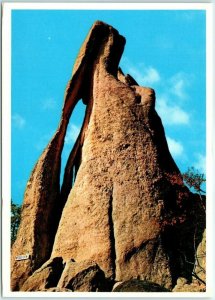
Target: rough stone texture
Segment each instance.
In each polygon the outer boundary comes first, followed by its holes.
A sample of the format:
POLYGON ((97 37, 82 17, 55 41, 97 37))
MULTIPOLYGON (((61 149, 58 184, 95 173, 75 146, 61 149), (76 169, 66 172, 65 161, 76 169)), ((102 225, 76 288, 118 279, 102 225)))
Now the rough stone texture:
POLYGON ((113 286, 112 289, 113 292, 119 285, 120 285, 124 282, 121 281, 116 282, 113 286))
POLYGON ((72 292, 72 290, 64 288, 52 287, 54 288, 43 289, 39 291, 48 292, 72 292))
MULTIPOLYGON (((183 259, 183 255, 194 261, 193 246, 192 241, 188 246, 188 241, 193 239, 195 227, 191 212, 194 207, 194 197, 183 184, 181 175, 169 152, 162 123, 155 110, 155 94, 152 89, 138 86, 132 78, 124 76, 121 70, 117 70, 118 62, 124 46, 124 39, 112 28, 103 24, 99 24, 101 28, 99 39, 100 49, 94 57, 88 90, 85 90, 86 103, 91 107, 90 116, 84 126, 84 136, 79 154, 79 163, 75 183, 69 194, 55 239, 52 256, 61 256, 65 259, 73 258, 78 262, 85 260, 93 260, 104 270, 106 277, 120 281, 138 278, 158 283, 169 288, 176 283, 177 278, 183 274, 186 278, 191 276, 191 268, 183 259)), ((84 57, 85 53, 80 52, 79 56, 84 57)), ((73 163, 69 161, 71 171, 73 163)), ((75 158, 74 148, 72 154, 75 158)))
MULTIPOLYGON (((25 280, 50 257, 62 257, 66 261, 73 259, 79 268, 84 261, 94 261, 104 273, 108 281, 127 281, 135 278, 156 283, 167 288, 174 287, 179 276, 191 279, 192 263, 195 259, 194 246, 195 236, 200 237, 204 228, 205 215, 196 195, 191 194, 183 183, 182 177, 169 151, 162 123, 155 110, 155 92, 152 88, 138 86, 137 82, 129 75, 124 75, 118 65, 124 48, 125 40, 114 28, 101 22, 96 22, 90 31, 80 51, 74 66, 72 78, 67 87, 61 122, 56 134, 40 158, 32 174, 26 189, 20 230, 12 251, 12 290, 19 289, 25 280), (87 106, 86 115, 78 138, 69 156, 65 171, 61 192, 59 192, 59 180, 60 158, 67 126, 73 109, 80 98, 87 106), (15 256, 24 253, 31 254, 32 259, 21 263, 15 261, 15 256)), ((201 238, 197 238, 195 245, 199 244, 201 238)), ((81 283, 85 280, 81 277, 81 283)))
POLYGON ((68 261, 58 283, 58 287, 61 288, 67 288, 73 291, 77 291, 81 292, 82 291, 89 292, 102 291, 106 291, 108 287, 107 282, 105 278, 104 272, 100 269, 96 263, 91 261, 84 261, 80 263, 77 263, 73 261, 68 261))
POLYGON ((170 292, 170 290, 164 288, 157 284, 150 282, 139 280, 130 280, 121 283, 114 288, 113 287, 113 292, 170 292))
POLYGON ((205 292, 206 290, 206 285, 200 282, 195 280, 191 283, 187 283, 189 282, 184 278, 180 278, 182 277, 178 278, 176 286, 173 288, 172 292, 205 292))
POLYGON ((205 229, 202 240, 197 249, 196 257, 197 257, 196 261, 196 265, 194 271, 194 272, 198 277, 200 279, 205 282, 206 282, 206 231, 205 229))
POLYGON ((56 287, 63 269, 63 261, 61 257, 56 257, 54 258, 49 260, 37 270, 25 281, 20 290, 23 291, 39 291, 50 288, 55 287, 56 287))
POLYGON ((185 278, 181 278, 181 276, 177 281, 177 283, 173 290, 173 292, 205 292, 206 290, 206 229, 203 234, 202 240, 198 247, 196 251, 196 258, 194 267, 193 274, 192 282, 190 284, 185 278))

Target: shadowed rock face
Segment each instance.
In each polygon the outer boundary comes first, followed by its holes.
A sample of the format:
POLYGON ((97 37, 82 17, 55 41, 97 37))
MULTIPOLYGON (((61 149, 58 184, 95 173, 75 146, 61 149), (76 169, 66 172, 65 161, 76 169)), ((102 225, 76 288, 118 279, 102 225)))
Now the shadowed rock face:
POLYGON ((62 258, 58 257, 49 260, 33 273, 33 275, 28 278, 24 283, 21 288, 21 291, 34 291, 46 289, 54 287, 56 287, 60 278, 60 276, 63 271, 63 265, 62 258))
POLYGON ((152 283, 134 279, 132 280, 117 284, 117 285, 113 290, 113 292, 170 292, 170 291, 162 287, 157 284, 152 283))
POLYGON ((162 123, 155 110, 155 93, 152 89, 138 86, 137 82, 129 75, 125 76, 118 66, 126 40, 112 27, 101 22, 95 22, 78 55, 66 93, 62 116, 58 130, 38 161, 26 188, 21 224, 17 239, 12 250, 12 290, 19 289, 27 278, 50 257, 62 257, 66 262, 72 259, 79 263, 86 261, 94 261, 104 273, 108 281, 124 281, 136 278, 153 282, 169 288, 176 283, 177 278, 181 276, 190 279, 192 268, 186 261, 194 261, 193 241, 197 226, 198 217, 204 218, 204 213, 195 198, 183 184, 181 175, 169 152, 162 123), (79 99, 83 100, 87 107, 82 129, 68 159, 61 191, 59 187, 60 161, 67 125, 73 109, 79 99), (15 255, 31 253, 31 260, 19 262, 15 261, 15 255), (74 168, 76 175, 74 186, 72 186, 74 168))

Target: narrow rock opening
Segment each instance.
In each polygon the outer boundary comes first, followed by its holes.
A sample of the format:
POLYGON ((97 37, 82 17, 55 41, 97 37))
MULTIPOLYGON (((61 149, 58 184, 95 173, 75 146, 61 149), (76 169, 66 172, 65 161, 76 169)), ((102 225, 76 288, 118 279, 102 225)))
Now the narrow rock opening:
MULTIPOLYGON (((61 195, 63 190, 63 197, 64 199, 75 182, 75 178, 77 174, 80 163, 80 155, 81 149, 79 145, 79 138, 81 130, 83 126, 84 121, 86 112, 86 107, 80 99, 74 110, 69 122, 65 138, 64 147, 62 153, 62 159, 60 179, 61 191, 61 195), (72 159, 72 164, 68 167, 68 161, 71 160, 71 156, 74 156, 74 159, 72 159), (67 171, 67 177, 65 183, 65 174, 67 171), (75 149, 75 154, 73 153, 75 149)), ((64 203, 61 204, 64 205, 64 203)), ((62 199, 62 194, 61 197, 62 199)))

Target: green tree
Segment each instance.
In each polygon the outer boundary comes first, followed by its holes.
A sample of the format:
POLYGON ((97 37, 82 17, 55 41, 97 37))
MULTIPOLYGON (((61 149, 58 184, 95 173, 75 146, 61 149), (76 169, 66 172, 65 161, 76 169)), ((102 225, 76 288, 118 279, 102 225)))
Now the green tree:
POLYGON ((13 244, 16 239, 17 232, 19 227, 21 216, 21 206, 17 204, 14 203, 12 199, 11 204, 11 245, 13 244))
POLYGON ((206 198, 202 195, 206 193, 201 187, 206 181, 205 175, 202 173, 201 173, 193 167, 189 168, 188 169, 185 173, 182 174, 184 181, 187 185, 189 188, 194 189, 194 190, 199 196, 203 206, 205 207, 204 198, 206 198))
MULTIPOLYGON (((204 279, 206 272, 205 267, 206 251, 205 232, 202 237, 202 242, 201 240, 202 245, 198 251, 198 249, 196 243, 196 236, 194 237, 195 261, 192 276, 203 286, 201 287, 206 288, 206 283, 204 279), (202 274, 204 274, 203 278, 202 274)), ((207 193, 203 190, 202 191, 202 186, 206 181, 205 175, 201 173, 193 167, 191 167, 183 174, 182 174, 184 181, 188 187, 192 189, 198 194, 201 201, 202 206, 205 211, 205 202, 206 196, 203 194, 207 193)))

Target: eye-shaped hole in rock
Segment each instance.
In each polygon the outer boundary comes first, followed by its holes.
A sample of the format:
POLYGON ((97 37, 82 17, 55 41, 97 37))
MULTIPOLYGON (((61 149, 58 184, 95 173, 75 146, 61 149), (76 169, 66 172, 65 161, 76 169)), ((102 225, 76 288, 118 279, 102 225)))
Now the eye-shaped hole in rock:
POLYGON ((64 173, 65 168, 69 155, 73 148, 80 133, 83 123, 86 110, 86 107, 80 99, 79 101, 74 109, 73 113, 70 119, 67 129, 67 131, 64 142, 64 147, 62 153, 61 173, 61 178, 60 183, 62 184, 64 173))
POLYGON ((75 108, 71 117, 67 128, 67 132, 65 137, 64 146, 62 154, 61 175, 61 201, 62 205, 64 205, 67 197, 75 181, 76 176, 80 165, 81 159, 81 152, 80 137, 81 133, 84 123, 86 112, 86 105, 83 104, 82 100, 79 100, 75 108))

